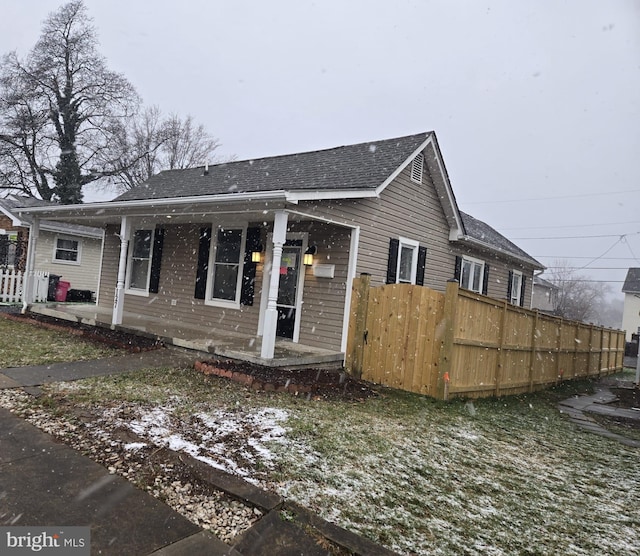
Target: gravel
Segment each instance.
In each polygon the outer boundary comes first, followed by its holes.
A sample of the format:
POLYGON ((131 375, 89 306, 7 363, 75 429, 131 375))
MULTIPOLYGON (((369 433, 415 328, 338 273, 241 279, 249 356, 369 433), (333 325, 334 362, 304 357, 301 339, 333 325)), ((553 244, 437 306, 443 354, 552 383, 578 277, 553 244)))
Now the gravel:
POLYGON ((208 484, 193 478, 186 466, 175 463, 175 459, 166 457, 166 449, 151 444, 146 440, 137 438, 129 431, 113 430, 108 423, 93 415, 90 408, 78 408, 75 419, 59 417, 47 411, 31 407, 29 395, 20 390, 0 390, 0 406, 4 407, 33 425, 101 464, 112 474, 118 474, 167 504, 179 513, 197 525, 210 531, 223 541, 229 543, 238 535, 253 525, 263 515, 260 509, 249 506, 232 498, 208 484))

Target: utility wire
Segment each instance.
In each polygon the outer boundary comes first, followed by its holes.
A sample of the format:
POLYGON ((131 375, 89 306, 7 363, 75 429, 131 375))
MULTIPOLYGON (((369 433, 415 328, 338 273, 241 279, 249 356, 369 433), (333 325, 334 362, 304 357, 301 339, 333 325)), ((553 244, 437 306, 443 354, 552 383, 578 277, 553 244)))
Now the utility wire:
POLYGON ((468 205, 492 204, 501 203, 518 203, 536 201, 544 201, 562 199, 584 198, 602 196, 608 196, 617 194, 638 193, 640 190, 636 189, 629 190, 608 192, 585 194, 571 195, 559 196, 516 199, 512 199, 506 200, 502 199, 498 200, 489 200, 466 202, 463 204, 468 205))

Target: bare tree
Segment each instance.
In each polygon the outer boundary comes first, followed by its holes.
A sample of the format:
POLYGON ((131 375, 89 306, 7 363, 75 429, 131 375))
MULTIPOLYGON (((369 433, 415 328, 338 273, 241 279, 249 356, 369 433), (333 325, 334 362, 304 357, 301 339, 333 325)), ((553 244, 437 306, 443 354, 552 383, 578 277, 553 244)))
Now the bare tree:
POLYGON ((16 53, 5 55, 0 72, 0 176, 4 181, 0 186, 8 190, 49 200, 56 199, 65 204, 82 202, 82 186, 102 177, 116 174, 122 169, 118 159, 122 153, 113 148, 113 138, 136 109, 139 99, 133 87, 122 75, 108 70, 104 59, 97 51, 96 33, 82 1, 72 1, 48 16, 43 25, 41 36, 26 60, 20 60, 16 53))
POLYGON ((197 125, 191 116, 181 119, 178 115, 172 114, 164 119, 158 107, 154 106, 144 110, 126 126, 122 127, 117 135, 117 142, 114 146, 121 158, 126 161, 122 168, 112 179, 117 188, 122 191, 130 189, 140 184, 162 170, 186 168, 203 165, 208 162, 220 161, 214 154, 220 145, 218 140, 207 133, 202 125, 197 125))
POLYGON ((606 283, 594 281, 578 273, 570 267, 567 261, 556 261, 550 272, 544 277, 558 287, 556 315, 568 319, 586 322, 597 319, 599 309, 606 303, 606 298, 610 288, 606 283))

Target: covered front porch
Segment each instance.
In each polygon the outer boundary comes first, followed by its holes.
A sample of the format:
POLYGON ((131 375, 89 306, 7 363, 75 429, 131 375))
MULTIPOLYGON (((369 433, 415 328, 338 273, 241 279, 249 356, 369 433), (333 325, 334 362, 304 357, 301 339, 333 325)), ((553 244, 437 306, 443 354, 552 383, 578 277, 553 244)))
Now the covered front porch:
POLYGON ((151 317, 124 311, 122 324, 112 325, 112 311, 94 304, 60 303, 41 304, 37 303, 30 306, 30 311, 33 313, 94 326, 100 326, 162 340, 165 344, 206 353, 212 356, 232 359, 286 369, 305 368, 338 368, 342 366, 344 356, 343 352, 305 345, 286 339, 278 338, 275 342, 274 357, 266 359, 261 356, 262 338, 224 329, 207 329, 177 321, 151 317))

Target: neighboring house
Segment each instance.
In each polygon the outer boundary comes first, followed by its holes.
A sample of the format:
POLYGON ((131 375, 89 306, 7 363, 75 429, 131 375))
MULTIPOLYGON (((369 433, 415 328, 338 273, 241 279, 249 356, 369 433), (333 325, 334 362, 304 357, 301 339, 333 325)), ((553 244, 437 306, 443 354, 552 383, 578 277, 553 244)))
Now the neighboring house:
POLYGON ((559 287, 537 275, 535 275, 533 279, 533 287, 531 305, 532 309, 537 309, 545 313, 554 314, 557 308, 558 300, 558 295, 559 287))
MULTIPOLYGON (((72 289, 97 291, 102 253, 103 230, 99 228, 42 219, 39 223, 39 232, 33 270, 44 271, 60 276, 61 280, 69 282, 72 289)), ((18 207, 52 207, 57 205, 32 198, 12 196, 0 199, 0 267, 24 271, 26 267, 27 257, 27 249, 32 218, 25 214, 18 214, 18 207)))
POLYGON ((106 226, 99 305, 113 311, 112 323, 121 324, 123 311, 213 329, 223 326, 235 332, 263 336, 261 357, 271 359, 276 336, 306 345, 345 351, 352 279, 363 272, 371 275, 372 284, 403 283, 423 285, 442 291, 453 277, 465 288, 530 308, 533 274, 543 266, 492 228, 459 210, 434 132, 426 133, 311 152, 226 163, 191 169, 164 171, 110 202, 24 211, 34 217, 106 226))
POLYGON ((622 321, 622 327, 626 332, 626 342, 632 341, 632 335, 640 334, 640 268, 629 268, 622 289, 624 296, 623 316, 622 321))

